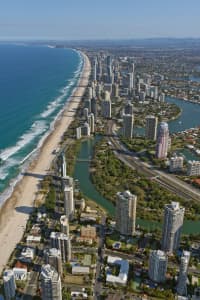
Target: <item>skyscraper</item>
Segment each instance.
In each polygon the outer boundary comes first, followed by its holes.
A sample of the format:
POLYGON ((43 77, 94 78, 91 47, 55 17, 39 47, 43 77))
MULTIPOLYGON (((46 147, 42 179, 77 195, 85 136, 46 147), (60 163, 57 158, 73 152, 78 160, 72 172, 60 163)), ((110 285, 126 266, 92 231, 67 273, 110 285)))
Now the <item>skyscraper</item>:
POLYGON ((133 112, 133 103, 132 105, 131 101, 129 101, 125 104, 124 109, 124 114, 131 114, 132 116, 133 112))
POLYGON ((14 275, 13 270, 9 269, 8 269, 3 272, 3 279, 4 289, 6 300, 9 300, 14 298, 15 296, 16 287, 14 275))
POLYGON ((101 111, 102 117, 110 119, 108 118, 111 118, 111 108, 112 110, 111 105, 111 101, 109 100, 102 100, 101 107, 101 111))
POLYGON ((59 232, 51 232, 50 239, 51 243, 51 247, 54 248, 59 249, 61 253, 62 261, 65 262, 71 260, 71 242, 70 237, 63 233, 59 232))
POLYGON ((167 269, 167 263, 168 261, 167 256, 163 251, 159 250, 154 250, 152 251, 151 251, 149 259, 149 275, 150 279, 156 282, 164 282, 167 269))
POLYGON ((134 119, 133 114, 124 114, 123 117, 123 136, 126 138, 131 139, 133 135, 133 125, 134 119))
POLYGON ((49 248, 51 249, 45 249, 44 252, 44 257, 46 264, 49 264, 56 269, 57 273, 58 272, 61 276, 63 271, 62 265, 62 262, 61 253, 59 249, 53 248, 49 248))
POLYGON ((74 210, 75 209, 74 206, 74 201, 73 186, 65 186, 64 189, 64 212, 67 217, 69 220, 73 218, 74 210))
POLYGON ((93 113, 96 118, 97 115, 97 100, 94 96, 91 100, 91 113, 93 113))
POLYGON ((177 288, 177 293, 182 296, 187 296, 187 275, 189 263, 190 257, 190 252, 188 251, 183 251, 181 258, 180 270, 179 272, 177 288))
POLYGON ((66 177, 67 176, 66 172, 67 174, 67 167, 65 155, 66 154, 62 153, 62 162, 61 175, 62 177, 66 177))
POLYGON ((173 202, 170 204, 165 205, 164 214, 164 220, 162 232, 162 249, 163 251, 172 252, 178 249, 180 241, 180 237, 184 218, 184 214, 185 210, 184 208, 180 206, 178 202, 173 202))
POLYGON ((95 57, 92 63, 92 80, 96 81, 97 79, 97 60, 95 57))
POLYGON ((48 263, 47 265, 43 265, 41 269, 41 284, 42 300, 62 300, 62 293, 61 280, 59 275, 55 269, 51 266, 48 263))
POLYGON ((169 142, 169 133, 168 124, 164 122, 161 122, 159 127, 157 139, 156 152, 156 157, 160 159, 165 159, 167 157, 169 142))
POLYGON ((158 118, 154 116, 149 115, 149 116, 146 117, 146 121, 145 134, 146 138, 150 140, 156 140, 157 134, 157 130, 158 118))
POLYGON ((60 218, 61 232, 62 232, 68 236, 69 236, 69 221, 66 215, 62 215, 60 218))
MULTIPOLYGON (((88 113, 91 113, 91 98, 87 99, 86 99, 84 103, 85 103, 84 107, 88 109, 88 113)), ((92 88, 91 87, 91 89, 92 89, 92 88)))
POLYGON ((88 115, 88 123, 90 127, 90 133, 94 133, 95 129, 95 121, 94 114, 92 113, 88 115))
POLYGON ((116 209, 116 228, 121 234, 128 235, 133 235, 135 232, 136 214, 137 196, 130 193, 132 192, 129 191, 126 191, 122 192, 118 192, 117 194, 116 209))

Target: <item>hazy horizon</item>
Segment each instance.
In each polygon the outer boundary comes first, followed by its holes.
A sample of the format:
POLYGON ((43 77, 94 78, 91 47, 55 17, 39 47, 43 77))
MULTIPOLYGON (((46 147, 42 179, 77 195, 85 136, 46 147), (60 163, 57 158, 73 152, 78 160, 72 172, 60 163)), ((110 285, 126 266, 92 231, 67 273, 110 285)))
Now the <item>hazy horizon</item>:
POLYGON ((121 1, 111 0, 107 1, 79 0, 72 1, 60 0, 56 2, 53 0, 35 0, 33 3, 25 0, 1 0, 0 8, 0 40, 7 41, 16 40, 114 40, 145 39, 168 38, 200 38, 199 28, 200 24, 199 16, 200 6, 199 0, 170 0, 166 1, 156 0, 142 0, 138 1, 134 0, 127 0, 121 1))

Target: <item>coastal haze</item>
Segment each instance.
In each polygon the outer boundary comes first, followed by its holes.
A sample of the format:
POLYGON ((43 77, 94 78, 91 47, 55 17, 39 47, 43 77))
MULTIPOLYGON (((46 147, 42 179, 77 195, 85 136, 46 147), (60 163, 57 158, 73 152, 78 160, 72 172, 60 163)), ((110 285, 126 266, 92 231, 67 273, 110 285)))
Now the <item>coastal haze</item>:
POLYGON ((140 300, 144 299, 200 300, 200 86, 200 47, 199 16, 200 4, 198 0, 140 1, 131 0, 71 1, 60 0, 59 3, 49 0, 29 2, 20 0, 11 4, 3 0, 0 11, 0 213, 0 300, 65 300, 69 299, 110 300, 140 300))

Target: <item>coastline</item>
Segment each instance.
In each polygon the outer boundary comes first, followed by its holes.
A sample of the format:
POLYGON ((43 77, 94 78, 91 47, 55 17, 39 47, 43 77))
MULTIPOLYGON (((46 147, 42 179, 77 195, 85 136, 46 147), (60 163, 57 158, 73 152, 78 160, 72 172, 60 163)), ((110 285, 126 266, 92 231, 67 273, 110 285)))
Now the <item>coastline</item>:
POLYGON ((3 203, 0 209, 0 236, 1 240, 0 255, 0 271, 1 273, 16 245, 21 240, 30 213, 34 207, 34 203, 38 189, 38 184, 42 177, 47 174, 55 155, 52 153, 58 146, 63 134, 75 117, 76 110, 78 107, 85 90, 85 86, 87 86, 91 69, 88 57, 83 52, 82 54, 84 61, 82 71, 77 86, 62 110, 52 125, 53 127, 51 132, 44 138, 43 143, 33 159, 30 163, 25 175, 22 178, 15 186, 11 196, 3 203))

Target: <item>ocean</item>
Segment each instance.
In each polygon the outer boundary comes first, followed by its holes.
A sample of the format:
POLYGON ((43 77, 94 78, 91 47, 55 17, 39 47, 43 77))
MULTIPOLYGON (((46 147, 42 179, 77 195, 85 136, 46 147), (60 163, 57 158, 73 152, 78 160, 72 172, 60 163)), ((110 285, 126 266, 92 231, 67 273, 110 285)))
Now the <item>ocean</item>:
POLYGON ((26 168, 29 161, 37 150, 41 146, 44 139, 53 128, 55 120, 58 118, 65 104, 70 97, 79 80, 83 65, 83 59, 80 53, 72 49, 54 48, 46 46, 12 45, 0 44, 0 204, 9 196, 14 186, 21 176, 22 171, 26 168))

